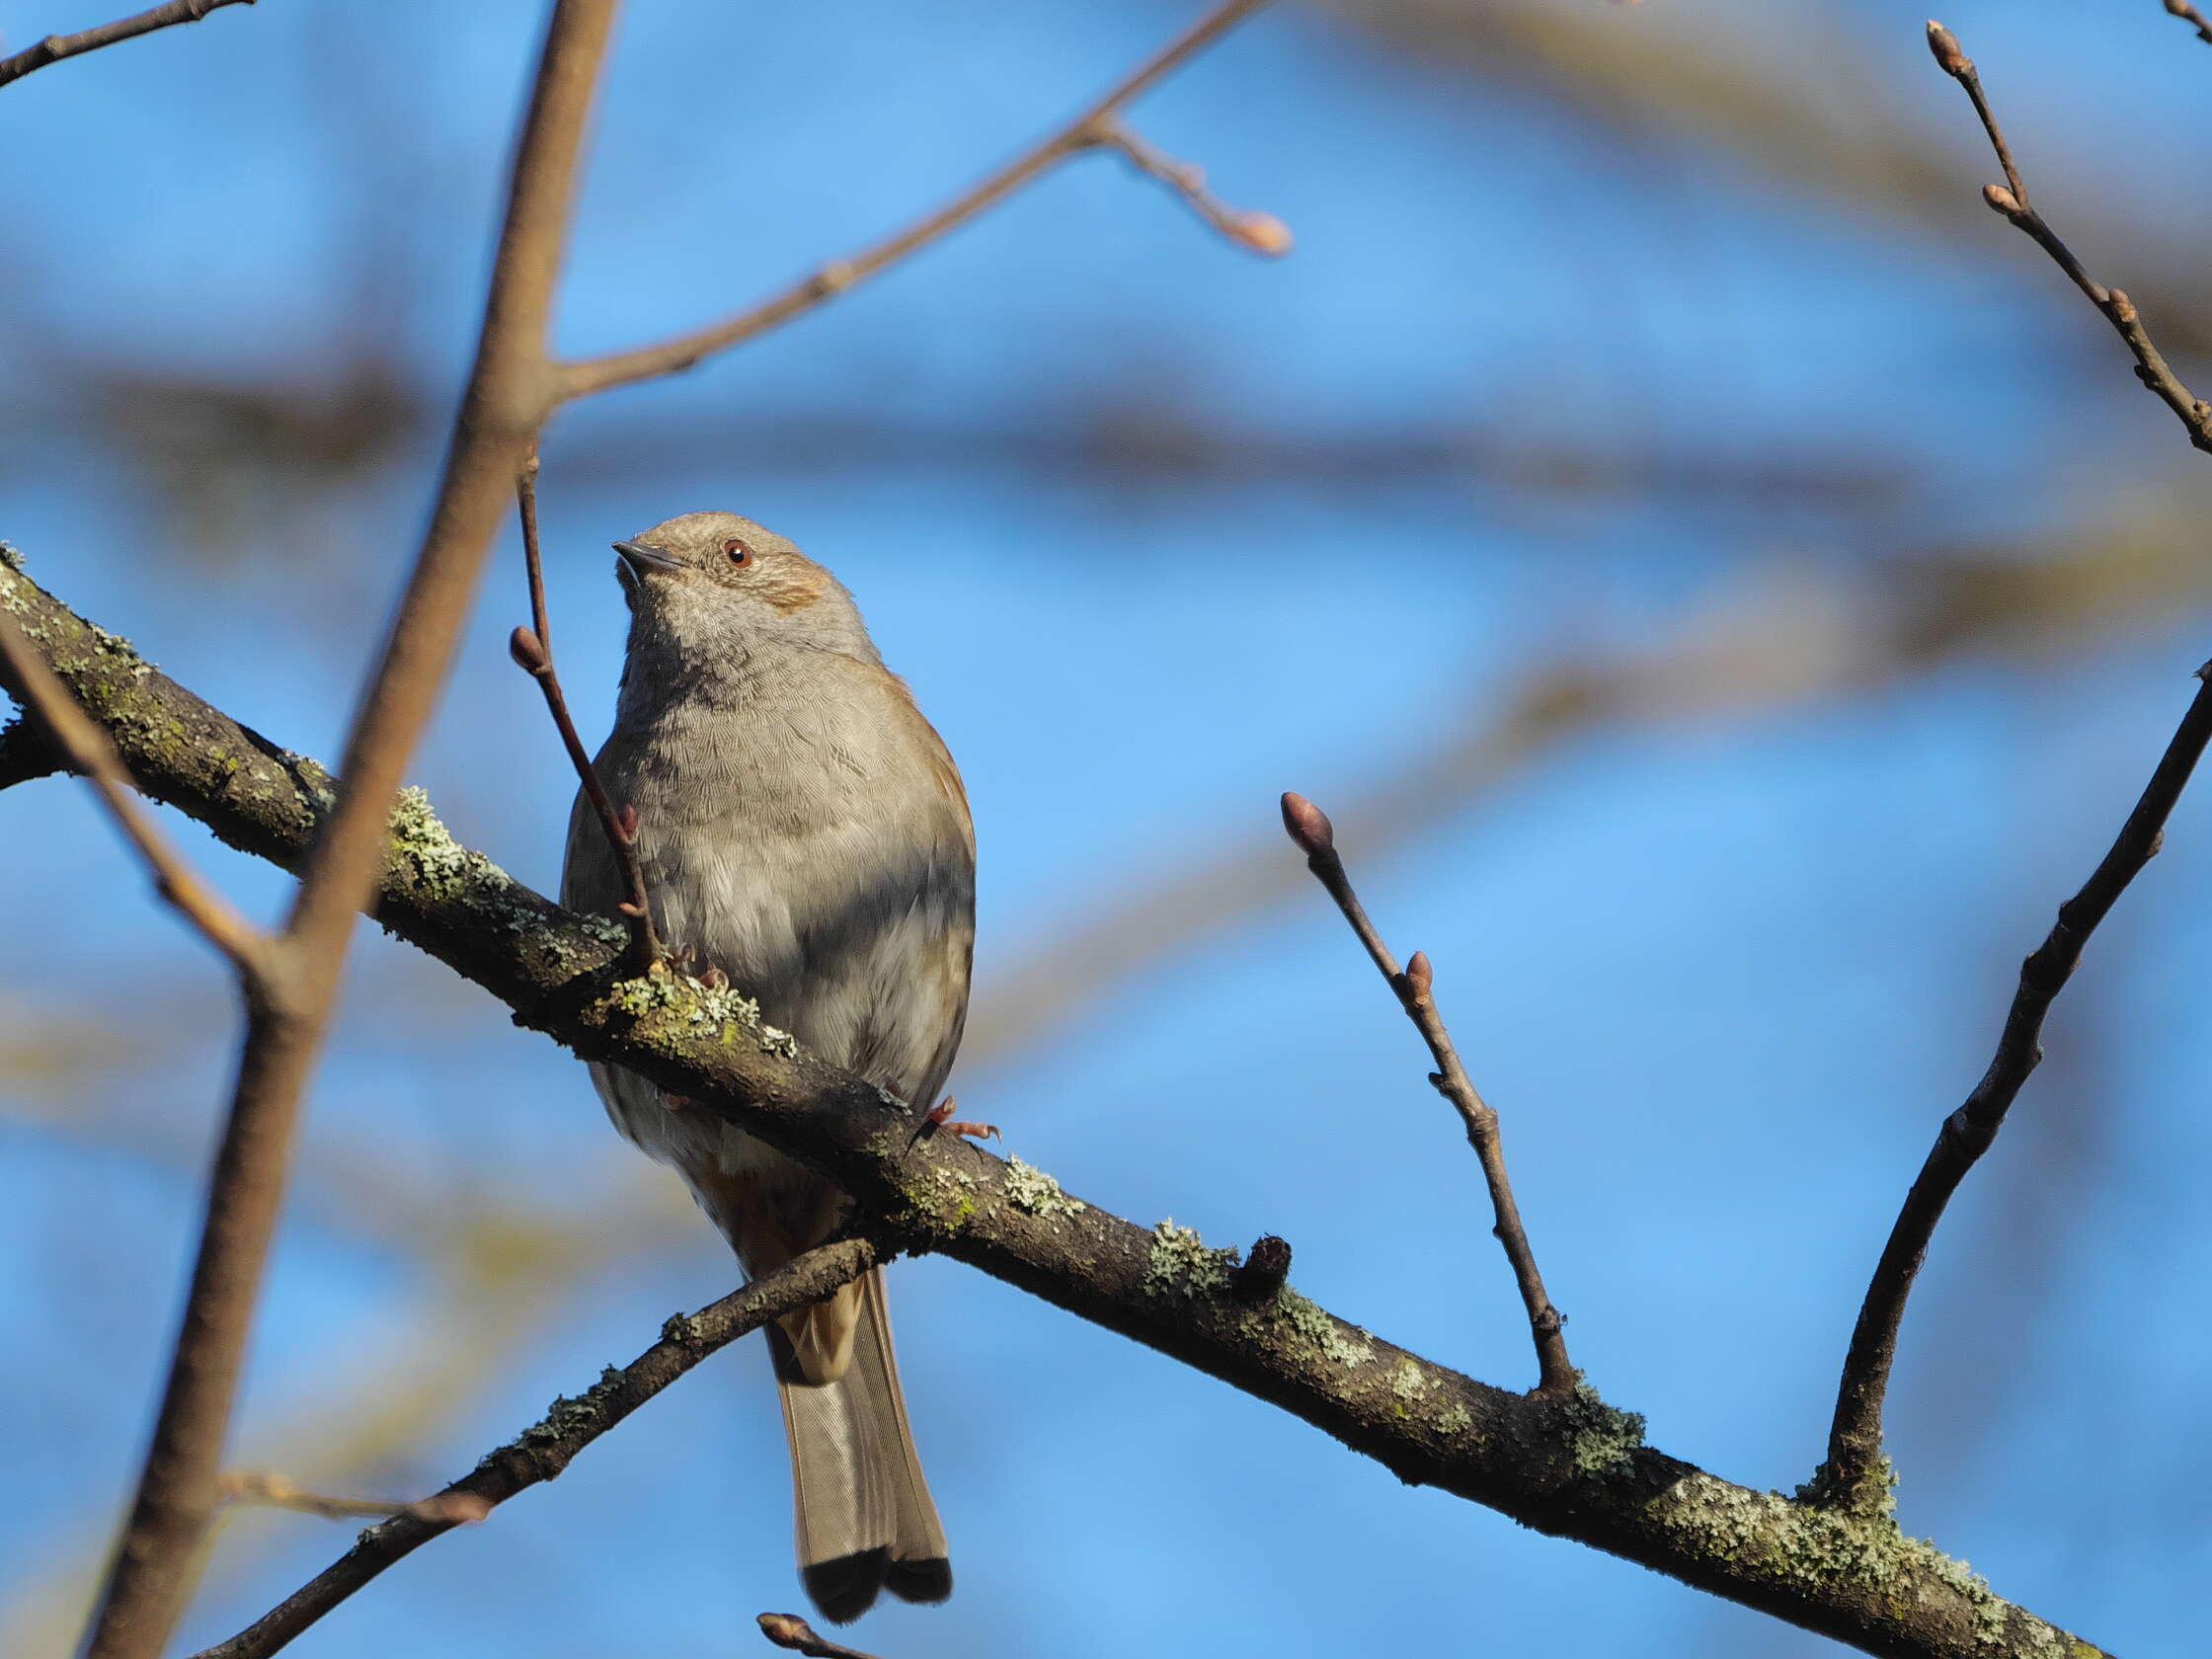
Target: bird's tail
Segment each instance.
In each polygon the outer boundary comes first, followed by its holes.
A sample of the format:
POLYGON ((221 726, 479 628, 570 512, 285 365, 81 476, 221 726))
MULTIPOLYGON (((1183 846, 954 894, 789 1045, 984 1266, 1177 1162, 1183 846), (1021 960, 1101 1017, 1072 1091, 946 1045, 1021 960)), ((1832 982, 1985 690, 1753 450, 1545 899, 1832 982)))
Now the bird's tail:
POLYGON ((836 1623, 848 1622, 867 1611, 884 1589, 908 1602, 942 1602, 952 1589, 947 1543, 913 1446, 895 1360, 881 1273, 873 1270, 856 1284, 861 1306, 851 1328, 849 1359, 833 1382, 815 1382, 782 1325, 767 1327, 793 1463, 798 1560, 808 1593, 822 1613, 836 1623))

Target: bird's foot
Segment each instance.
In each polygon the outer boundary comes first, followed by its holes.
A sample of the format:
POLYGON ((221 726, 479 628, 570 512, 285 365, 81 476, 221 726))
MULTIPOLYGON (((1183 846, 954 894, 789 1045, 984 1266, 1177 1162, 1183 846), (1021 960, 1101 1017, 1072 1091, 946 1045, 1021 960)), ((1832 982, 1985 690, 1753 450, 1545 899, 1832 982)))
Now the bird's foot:
POLYGON ((951 1115, 957 1104, 955 1097, 948 1096, 925 1116, 925 1122, 933 1130, 941 1130, 950 1134, 980 1140, 987 1139, 1003 1140, 998 1127, 988 1123, 954 1120, 951 1115))

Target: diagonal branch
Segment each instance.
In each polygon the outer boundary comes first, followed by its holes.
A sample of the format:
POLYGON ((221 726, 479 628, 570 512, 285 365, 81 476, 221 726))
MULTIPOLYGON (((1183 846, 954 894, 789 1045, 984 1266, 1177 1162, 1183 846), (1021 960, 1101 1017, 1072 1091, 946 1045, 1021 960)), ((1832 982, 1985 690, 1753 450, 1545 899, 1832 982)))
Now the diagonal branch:
POLYGON ((658 344, 568 363, 561 368, 560 397, 569 400, 689 368, 706 357, 744 342, 850 288, 983 213, 1064 160, 1107 139, 1106 122, 1118 112, 1268 1, 1226 0, 1154 55, 1067 124, 944 206, 892 237, 825 266, 756 305, 724 320, 658 344))
POLYGON ((0 683, 43 732, 57 770, 64 767, 87 778, 106 810, 151 871, 159 894, 234 965, 249 988, 259 983, 266 957, 268 939, 216 889, 208 885, 136 801, 128 772, 108 733, 86 715, 43 659, 32 650, 16 617, 0 607, 0 683))
POLYGON ((143 12, 70 36, 49 35, 16 54, 0 60, 0 85, 5 85, 49 64, 176 25, 198 21, 214 10, 233 4, 253 4, 256 0, 171 0, 143 12))
POLYGON ((2201 685, 2115 841, 2083 888, 2060 908, 2057 920, 2041 944, 2024 961, 1994 1058, 1965 1103, 1946 1120, 1888 1236, 1859 1312, 1843 1372, 1825 1463, 1811 1486, 1818 1501, 1870 1513, 1883 1507, 1891 1481, 1881 1446, 1884 1399, 1905 1305, 1936 1224, 1966 1174, 1994 1142, 2011 1106, 2041 1059, 2040 1034, 2049 1009, 2079 964, 2084 946, 2118 899, 2160 848, 2167 820, 2212 736, 2212 663, 2197 671, 2201 685))
POLYGON ((1500 1143, 1497 1113, 1479 1095, 1463 1066, 1431 993, 1433 973, 1425 952, 1416 952, 1403 971, 1365 911, 1334 844, 1332 827, 1326 815, 1303 796, 1291 791, 1282 797, 1282 814, 1287 832, 1307 857, 1308 866, 1340 909, 1428 1047, 1438 1067, 1429 1080, 1458 1110, 1469 1143, 1478 1155, 1494 1209, 1494 1233, 1506 1252, 1525 1305, 1540 1366, 1539 1394, 1571 1392, 1580 1379, 1569 1358, 1563 1334, 1564 1317, 1548 1300, 1514 1197, 1500 1143))
POLYGON ((2178 378, 2150 336, 2127 293, 2095 282, 2073 253, 2033 207, 2002 130, 1988 103, 1973 61, 1965 54, 1953 33, 1933 20, 1927 26, 1929 44, 1937 64, 1965 88, 2008 181, 2005 186, 1986 186, 1982 194, 1986 203, 2036 242, 2115 329, 2135 358, 2137 378, 2168 405, 2188 432, 2193 446, 2212 453, 2212 404, 2198 398, 2178 378))
POLYGON ((290 916, 258 983, 250 986, 248 1026, 168 1378, 129 1513, 86 1638, 86 1659, 156 1659, 182 1611, 190 1562, 216 1506, 221 1456, 284 1186, 301 1098, 327 1031, 355 919, 375 890, 402 772, 437 701, 522 450, 547 408, 544 343, 584 135, 616 0, 557 0, 546 29, 529 106, 522 118, 474 366, 456 418, 431 524, 348 740, 344 777, 315 840, 290 916))
MULTIPOLYGON (((1069 1196, 1046 1174, 942 1135, 913 1144, 911 1114, 747 1021, 743 1000, 673 975, 613 979, 625 938, 602 919, 567 912, 452 840, 418 797, 397 823, 376 903, 381 923, 502 998, 526 1023, 584 1055, 637 1071, 820 1168, 883 1223, 888 1243, 946 1254, 1275 1404, 1413 1482, 1435 1485, 1552 1535, 1578 1540, 1870 1653, 1914 1659, 1986 1659, 1990 1653, 2055 1651, 2094 1659, 2100 1651, 2000 1597, 1960 1563, 1899 1533, 1892 1521, 1800 1503, 1722 1480, 1642 1444, 1640 1422, 1580 1387, 1563 1396, 1510 1393, 1429 1362, 1328 1313, 1288 1286, 1253 1304, 1238 1298, 1232 1252, 1211 1250, 1184 1227, 1143 1228, 1069 1196)), ((82 703, 109 728, 145 790, 198 818, 239 848, 298 869, 328 809, 329 778, 319 766, 240 727, 55 601, 26 576, 0 567, 0 595, 82 703)))
POLYGON ((764 1323, 812 1304, 885 1260, 887 1255, 866 1237, 824 1244, 694 1314, 671 1317, 660 1340, 623 1369, 609 1370, 582 1395, 557 1400, 547 1417, 481 1460, 472 1471, 415 1507, 363 1532, 349 1551, 251 1626, 197 1655, 195 1659, 262 1659, 278 1651, 334 1608, 422 1545, 464 1523, 481 1519, 499 1504, 565 1471, 576 1455, 709 1356, 764 1323))

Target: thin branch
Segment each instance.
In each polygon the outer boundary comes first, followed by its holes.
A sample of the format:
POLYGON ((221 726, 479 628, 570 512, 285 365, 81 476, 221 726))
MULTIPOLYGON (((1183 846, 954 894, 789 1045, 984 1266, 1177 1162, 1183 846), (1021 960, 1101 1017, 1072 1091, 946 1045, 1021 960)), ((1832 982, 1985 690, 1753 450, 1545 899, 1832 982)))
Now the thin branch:
POLYGON ((1092 123, 1083 140, 1091 145, 1117 151, 1139 171, 1156 180, 1181 198, 1199 217, 1229 240, 1253 252, 1272 257, 1288 253, 1293 245, 1292 233, 1280 218, 1266 212, 1237 208, 1221 200, 1207 189, 1205 170, 1197 164, 1180 161, 1144 138, 1118 117, 1109 115, 1092 123))
POLYGON ((249 1627, 199 1653, 195 1659, 262 1659, 280 1650, 317 1620, 413 1551, 466 1520, 479 1520, 507 1499, 562 1474, 575 1456, 707 1357, 764 1323, 814 1304, 879 1264, 887 1254, 868 1238, 851 1238, 823 1245, 694 1314, 672 1316, 664 1327, 663 1338, 626 1367, 606 1372, 582 1395, 557 1400, 546 1417, 480 1461, 472 1471, 432 1497, 364 1533, 348 1552, 249 1627))
POLYGON ((2198 39, 2212 44, 2212 24, 2198 8, 2187 0, 2164 0, 2166 10, 2170 15, 2182 20, 2195 29, 2198 39))
POLYGON ((810 1659, 878 1659, 876 1656, 821 1636, 806 1620, 794 1615, 779 1613, 764 1613, 756 1616, 756 1621, 766 1639, 775 1646, 800 1653, 810 1659))
POLYGON ((662 343, 568 363, 561 367, 560 395, 565 401, 689 368, 707 356, 751 338, 854 286, 982 213, 1064 160, 1100 142, 1100 124, 1263 5, 1268 0, 1226 0, 1137 69, 1061 129, 939 209, 897 234, 845 258, 831 262, 752 307, 719 322, 662 343))
POLYGON ((0 61, 0 85, 5 85, 49 64, 176 25, 198 21, 212 11, 231 4, 253 4, 256 0, 171 0, 143 12, 70 36, 49 35, 22 51, 0 61))
POLYGON ((1281 798, 1285 830, 1307 857, 1308 866, 1345 916, 1428 1047, 1438 1068, 1428 1079, 1459 1112, 1468 1141, 1478 1156, 1494 1207, 1494 1232, 1508 1256, 1530 1322, 1540 1368, 1539 1394, 1565 1394, 1580 1382, 1564 1344, 1563 1317, 1547 1297, 1513 1195, 1500 1141, 1496 1112, 1481 1098, 1466 1072, 1432 996, 1433 974, 1425 952, 1416 952, 1403 971, 1363 908, 1335 847, 1329 818, 1303 796, 1291 791, 1281 798))
POLYGON ((46 770, 71 769, 88 779, 108 813, 153 874, 157 891, 185 919, 235 966, 250 990, 260 982, 270 941, 194 868, 135 799, 128 771, 108 732, 86 715, 73 695, 26 638, 16 617, 0 608, 0 682, 40 727, 56 763, 46 770))
MULTIPOLYGON (((1505 1392, 1423 1359, 1326 1312, 1287 1284, 1263 1306, 1236 1299, 1233 1252, 1212 1250, 1183 1227, 1144 1228, 1065 1193, 1045 1172, 995 1159, 968 1142, 939 1134, 909 1146, 913 1117, 868 1085, 745 1023, 743 1000, 672 974, 656 978, 651 997, 609 975, 623 948, 598 919, 565 910, 446 834, 426 805, 398 833, 375 900, 382 924, 508 1003, 521 1024, 545 1032, 583 1056, 634 1071, 817 1168, 890 1225, 901 1247, 940 1252, 1272 1403, 1412 1482, 1436 1486, 1552 1535, 1578 1540, 1870 1653, 1918 1659, 1986 1659, 1990 1653, 2053 1651, 2098 1659, 2097 1650, 1998 1596, 1959 1563, 1891 1525, 1733 1484, 1642 1444, 1640 1422, 1580 1387, 1565 1397, 1505 1392)), ((106 725, 148 791, 208 824, 225 841, 293 871, 303 867, 328 807, 328 773, 241 727, 16 573, 0 567, 0 597, 106 725)))
POLYGON ((2167 405, 2189 433, 2192 445, 2212 454, 2212 404, 2196 397, 2178 378, 2149 335, 2134 304, 2123 290, 2108 288, 2091 278, 2078 259, 2032 206, 2025 186, 1983 90, 1974 62, 1965 54, 1953 33, 1933 20, 1927 27, 1929 45, 1938 65, 1965 88, 2009 182, 1983 188, 1984 202, 2036 242, 2115 329, 2135 358, 2135 376, 2167 405))
POLYGON ((510 641, 510 656, 538 684, 584 792, 594 812, 628 892, 619 908, 630 929, 632 948, 626 966, 631 974, 642 973, 664 955, 651 914, 650 900, 637 848, 637 816, 633 808, 617 811, 605 790, 572 717, 552 658, 536 511, 536 481, 541 467, 534 439, 515 485, 533 625, 514 629, 510 641))
POLYGON ((239 1472, 223 1475, 218 1486, 218 1501, 227 1507, 269 1507, 308 1514, 331 1520, 403 1517, 461 1526, 483 1520, 493 1506, 472 1494, 437 1494, 419 1500, 387 1500, 348 1498, 305 1491, 283 1475, 266 1472, 239 1472))
POLYGON ((2212 663, 2198 671, 2199 688, 2119 834, 2084 887, 2059 908, 2057 920, 2041 944, 2024 961, 1994 1058, 1965 1103, 1946 1119, 1887 1239, 1858 1314, 1841 1381, 1826 1460, 1810 1490, 1823 1503, 1871 1513, 1881 1509, 1891 1480, 1882 1450, 1884 1401, 1905 1305, 1936 1224, 1966 1174, 1994 1142, 2011 1106, 2041 1059, 2040 1036, 2047 1011, 2079 964, 2084 945, 2125 890, 2161 847, 2165 824, 2212 736, 2212 663))
POLYGON ((308 862, 290 916, 253 998, 231 1106, 208 1189, 207 1209, 167 1382, 135 1496, 85 1642, 86 1659, 156 1659, 184 1607, 188 1564, 215 1508, 220 1461, 283 1190, 301 1097, 327 1031, 351 933, 387 861, 393 805, 406 764, 436 704, 523 450, 550 406, 545 339, 585 132, 616 0, 556 0, 519 134, 474 366, 457 416, 431 523, 348 742, 342 781, 308 862))

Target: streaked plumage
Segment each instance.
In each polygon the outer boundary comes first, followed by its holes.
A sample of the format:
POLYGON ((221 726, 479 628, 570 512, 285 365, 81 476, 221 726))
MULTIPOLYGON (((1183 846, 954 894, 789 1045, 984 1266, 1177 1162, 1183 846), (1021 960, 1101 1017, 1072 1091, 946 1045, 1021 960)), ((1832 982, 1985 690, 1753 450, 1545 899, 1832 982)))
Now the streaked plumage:
MULTIPOLYGON (((846 590, 782 537, 731 513, 675 517, 617 547, 633 619, 615 729, 594 763, 613 800, 637 809, 640 858, 662 938, 721 971, 804 1046, 926 1110, 950 1071, 965 1016, 973 936, 974 840, 964 793, 951 757, 902 682, 884 666, 846 590)), ((951 1591, 944 1537, 912 1448, 887 1324, 881 1274, 874 1274, 768 1333, 793 1455, 799 1556, 807 1587, 826 1616, 844 1622, 867 1609, 882 1586, 908 1600, 938 1601, 951 1591)), ((844 1213, 841 1193, 800 1164, 705 1113, 670 1106, 658 1088, 629 1073, 593 1065, 592 1077, 617 1128, 649 1154, 678 1170, 752 1276, 770 1270, 831 1233, 844 1213)), ((583 909, 612 911, 620 884, 594 816, 580 798, 571 820, 563 899, 583 909)))

